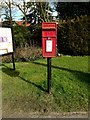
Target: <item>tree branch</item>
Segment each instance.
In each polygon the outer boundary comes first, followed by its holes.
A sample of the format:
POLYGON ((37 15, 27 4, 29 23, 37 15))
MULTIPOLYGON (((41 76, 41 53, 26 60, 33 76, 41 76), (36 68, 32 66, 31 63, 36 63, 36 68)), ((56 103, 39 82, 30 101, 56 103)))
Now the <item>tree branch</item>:
POLYGON ((45 21, 38 15, 36 16, 39 17, 42 21, 43 22, 45 21))
POLYGON ((10 16, 6 14, 1 14, 1 16, 5 15, 6 16, 9 18, 10 18, 10 16))
POLYGON ((24 12, 21 8, 19 4, 16 4, 14 1, 12 4, 17 7, 18 7, 20 11, 24 14, 24 12))

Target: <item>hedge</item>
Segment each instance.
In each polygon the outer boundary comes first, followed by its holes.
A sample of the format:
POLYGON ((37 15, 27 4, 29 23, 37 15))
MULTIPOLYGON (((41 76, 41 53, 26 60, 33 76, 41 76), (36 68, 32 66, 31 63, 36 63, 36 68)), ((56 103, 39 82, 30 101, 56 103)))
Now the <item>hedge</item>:
MULTIPOLYGON (((58 25, 57 42, 58 53, 70 55, 89 55, 89 39, 90 37, 89 32, 90 34, 89 22, 90 18, 85 15, 86 16, 82 16, 78 17, 77 15, 77 20, 73 19, 66 21, 59 20, 58 25)), ((15 26, 14 29, 15 39, 16 43, 16 47, 20 47, 21 46, 25 47, 26 42, 29 46, 33 46, 31 45, 34 44, 41 46, 39 47, 42 47, 42 28, 41 24, 39 24, 34 27, 34 31, 31 33, 29 29, 21 26, 15 26)))
POLYGON ((86 16, 82 16, 78 17, 78 15, 76 20, 72 19, 74 20, 68 20, 67 22, 65 21, 60 20, 58 23, 58 51, 63 54, 78 55, 89 55, 88 49, 90 35, 89 34, 89 22, 90 18, 85 15, 86 16))

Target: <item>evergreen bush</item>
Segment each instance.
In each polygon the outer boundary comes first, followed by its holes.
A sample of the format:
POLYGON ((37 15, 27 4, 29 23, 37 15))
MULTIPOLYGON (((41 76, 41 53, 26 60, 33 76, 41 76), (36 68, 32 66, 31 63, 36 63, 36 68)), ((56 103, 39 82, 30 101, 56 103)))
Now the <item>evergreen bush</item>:
POLYGON ((31 38, 31 34, 30 30, 27 30, 29 29, 23 26, 14 26, 14 31, 15 43, 16 47, 25 47, 26 43, 29 45, 30 45, 31 38))
POLYGON ((74 20, 68 20, 67 22, 65 21, 60 20, 58 23, 58 48, 59 52, 63 54, 78 55, 87 55, 89 54, 88 50, 89 38, 90 37, 89 34, 89 22, 90 18, 85 15, 86 16, 82 16, 78 17, 78 15, 76 20, 72 19, 74 20))

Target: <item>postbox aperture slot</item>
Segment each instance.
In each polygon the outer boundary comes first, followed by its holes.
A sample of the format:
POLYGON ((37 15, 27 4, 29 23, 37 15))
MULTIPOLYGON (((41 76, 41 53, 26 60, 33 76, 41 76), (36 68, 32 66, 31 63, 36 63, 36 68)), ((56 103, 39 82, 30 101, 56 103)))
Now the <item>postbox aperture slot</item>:
POLYGON ((56 29, 43 29, 43 31, 56 31, 56 29))

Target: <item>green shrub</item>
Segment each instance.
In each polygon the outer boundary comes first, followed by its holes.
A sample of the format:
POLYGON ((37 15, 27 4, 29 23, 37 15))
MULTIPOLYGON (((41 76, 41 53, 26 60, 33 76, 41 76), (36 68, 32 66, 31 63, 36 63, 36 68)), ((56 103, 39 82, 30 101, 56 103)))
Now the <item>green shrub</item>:
POLYGON ((67 22, 59 21, 58 26, 58 46, 59 52, 63 54, 78 55, 86 55, 90 54, 88 52, 89 36, 89 19, 86 15, 84 16, 77 17, 77 19, 75 20, 68 20, 67 22))
POLYGON ((25 47, 25 45, 26 43, 30 45, 31 38, 31 34, 29 30, 27 30, 29 29, 22 26, 14 26, 14 31, 15 43, 16 47, 25 47))
POLYGON ((31 38, 33 42, 33 39, 35 43, 36 41, 37 45, 42 46, 42 25, 41 24, 37 24, 35 27, 33 32, 32 33, 32 37, 31 38))

